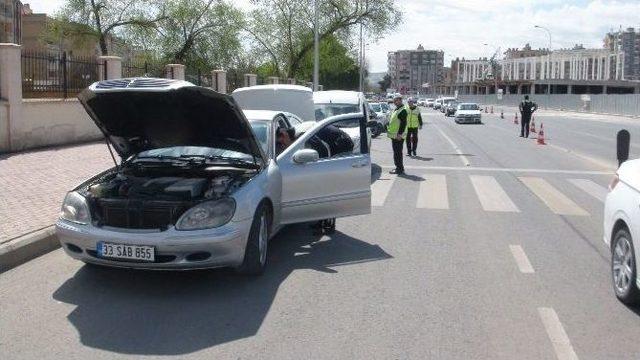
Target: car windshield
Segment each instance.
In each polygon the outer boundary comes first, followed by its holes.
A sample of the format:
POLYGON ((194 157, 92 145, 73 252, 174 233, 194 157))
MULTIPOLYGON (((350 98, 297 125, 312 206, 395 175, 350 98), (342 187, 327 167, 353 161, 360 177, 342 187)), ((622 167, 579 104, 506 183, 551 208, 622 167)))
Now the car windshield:
POLYGON ((315 116, 317 121, 319 121, 332 116, 360 112, 359 108, 357 104, 350 104, 332 103, 327 104, 315 104, 315 116))
POLYGON ((376 103, 377 104, 370 104, 370 108, 375 112, 380 112, 382 111, 382 107, 381 105, 376 103))
POLYGON ((265 153, 268 153, 268 142, 269 136, 268 136, 270 128, 268 122, 264 121, 251 121, 250 124, 253 132, 260 145, 265 153))
POLYGON ((460 104, 458 108, 458 109, 463 110, 477 110, 479 109, 477 104, 460 104))
POLYGON ((389 107, 387 103, 381 103, 381 106, 384 111, 389 111, 389 107))

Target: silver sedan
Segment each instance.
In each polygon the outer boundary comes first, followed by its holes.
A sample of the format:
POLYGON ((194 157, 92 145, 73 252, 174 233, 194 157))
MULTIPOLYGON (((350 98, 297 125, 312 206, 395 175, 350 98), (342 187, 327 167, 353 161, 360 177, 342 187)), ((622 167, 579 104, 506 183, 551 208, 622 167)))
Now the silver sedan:
MULTIPOLYGON (((286 114, 274 112, 266 117, 249 122, 231 97, 183 81, 135 78, 103 81, 94 84, 78 96, 82 104, 120 158, 115 167, 93 177, 69 192, 64 201, 56 230, 62 246, 68 255, 84 262, 107 266, 152 269, 182 269, 232 267, 243 273, 256 274, 263 272, 267 262, 268 240, 287 224, 370 213, 370 160, 366 144, 358 153, 349 137, 336 131, 342 123, 354 121, 348 116, 329 118, 310 127, 276 156, 276 134, 278 122, 286 118, 286 114)), ((365 133, 365 118, 360 118, 361 132, 365 133)))

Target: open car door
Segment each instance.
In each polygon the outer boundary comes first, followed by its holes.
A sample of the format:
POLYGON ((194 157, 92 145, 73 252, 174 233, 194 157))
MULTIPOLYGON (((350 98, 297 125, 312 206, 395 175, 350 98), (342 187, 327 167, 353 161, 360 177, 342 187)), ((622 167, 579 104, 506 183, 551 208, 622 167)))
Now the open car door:
POLYGON ((370 188, 371 172, 371 164, 366 133, 366 120, 362 113, 334 116, 317 123, 303 134, 280 155, 277 160, 282 176, 282 224, 288 224, 371 213, 371 192, 370 188), (360 134, 357 140, 361 144, 354 144, 352 137, 347 133, 359 130, 360 134))

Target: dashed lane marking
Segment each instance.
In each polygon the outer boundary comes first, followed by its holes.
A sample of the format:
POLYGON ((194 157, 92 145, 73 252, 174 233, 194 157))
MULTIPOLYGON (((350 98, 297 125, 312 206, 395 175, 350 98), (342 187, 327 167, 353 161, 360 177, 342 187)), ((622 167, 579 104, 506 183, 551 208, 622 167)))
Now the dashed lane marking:
POLYGON ((526 254, 523 249, 520 245, 509 245, 510 250, 512 254, 521 273, 529 274, 535 272, 526 254))
POLYGON ((568 337, 561 323, 557 314, 553 308, 539 307, 538 311, 547 333, 555 351, 558 360, 578 360, 578 357, 574 350, 568 337))

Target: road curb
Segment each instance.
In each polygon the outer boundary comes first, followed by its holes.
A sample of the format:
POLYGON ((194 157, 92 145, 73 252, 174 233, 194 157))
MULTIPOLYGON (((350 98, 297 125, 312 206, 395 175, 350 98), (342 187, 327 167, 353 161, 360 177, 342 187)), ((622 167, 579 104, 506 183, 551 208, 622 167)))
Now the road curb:
POLYGON ((50 226, 45 228, 28 234, 11 240, 4 244, 0 245, 0 274, 26 262, 56 249, 60 247, 60 245, 56 235, 54 226, 50 226))

